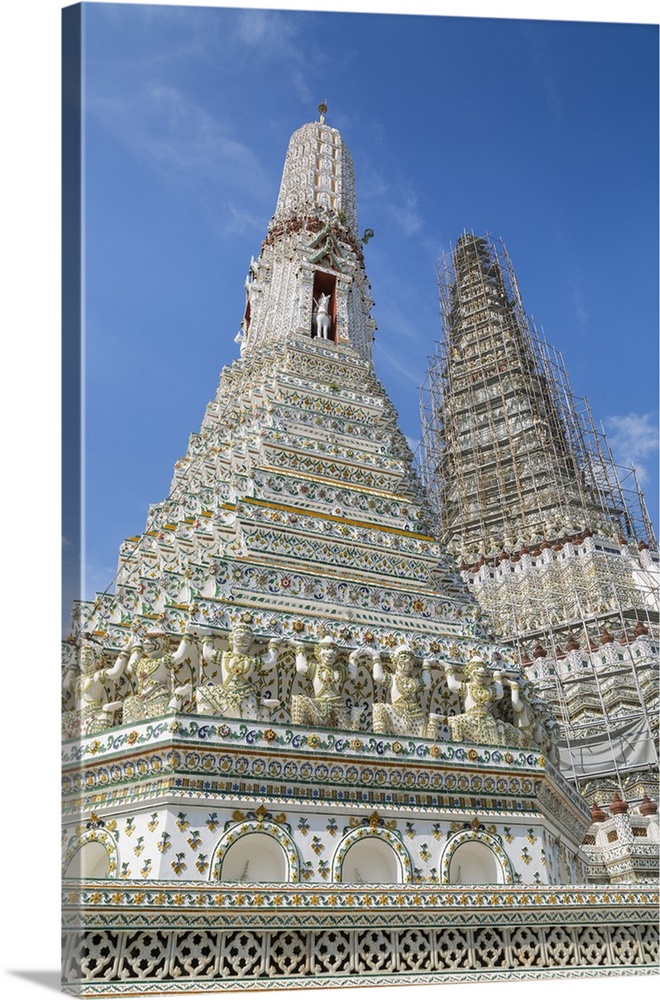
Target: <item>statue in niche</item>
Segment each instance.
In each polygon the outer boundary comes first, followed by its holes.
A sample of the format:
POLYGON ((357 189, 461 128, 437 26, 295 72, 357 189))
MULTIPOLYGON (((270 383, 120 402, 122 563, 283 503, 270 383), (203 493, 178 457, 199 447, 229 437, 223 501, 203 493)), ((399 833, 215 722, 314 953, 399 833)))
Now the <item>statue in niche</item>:
POLYGON ((504 697, 501 669, 491 670, 481 658, 475 656, 463 668, 464 679, 458 679, 455 664, 445 664, 445 676, 449 690, 456 693, 463 699, 464 713, 447 718, 452 740, 477 744, 504 745, 520 745, 520 737, 516 727, 496 718, 493 713, 493 706, 504 697))
POLYGON ((350 655, 347 665, 340 658, 339 651, 333 639, 326 636, 317 643, 312 657, 308 659, 303 643, 295 643, 296 657, 296 674, 311 683, 314 692, 313 697, 302 695, 293 695, 291 706, 291 717, 294 724, 346 729, 351 727, 351 719, 343 691, 347 678, 355 678, 356 666, 355 652, 350 655))
POLYGON ((427 716, 422 703, 425 691, 430 688, 431 680, 429 668, 433 661, 423 660, 420 674, 416 674, 414 653, 407 645, 403 644, 395 649, 392 655, 394 673, 385 674, 380 657, 375 657, 373 665, 373 679, 376 684, 389 693, 389 702, 373 702, 373 732, 393 735, 437 738, 440 717, 433 713, 427 716))
POLYGON ((197 708, 200 712, 220 715, 231 718, 240 718, 256 720, 269 717, 273 709, 279 706, 279 699, 259 699, 259 686, 264 674, 276 664, 279 651, 279 640, 270 639, 267 653, 262 656, 253 651, 255 636, 251 626, 242 622, 234 625, 230 633, 228 650, 219 650, 214 646, 211 631, 199 629, 198 633, 204 636, 202 652, 203 659, 220 667, 221 679, 219 684, 210 683, 198 687, 196 693, 197 708))
POLYGON ((332 321, 329 313, 330 295, 321 292, 318 300, 313 300, 316 307, 314 314, 314 325, 317 338, 329 340, 331 337, 331 329, 332 321))
POLYGON ((192 684, 175 685, 175 668, 196 651, 191 634, 184 634, 176 651, 169 652, 169 636, 162 632, 151 632, 142 638, 137 636, 130 640, 128 647, 119 654, 114 669, 117 676, 124 672, 133 683, 133 694, 124 699, 122 722, 127 723, 137 722, 169 713, 180 711, 184 701, 192 693, 192 684))
POLYGON ((103 648, 95 639, 85 638, 80 643, 76 667, 69 668, 64 678, 63 689, 73 694, 76 707, 74 711, 63 714, 63 727, 67 735, 88 735, 100 732, 110 727, 113 723, 115 711, 123 705, 121 701, 108 702, 105 682, 117 679, 121 673, 116 664, 111 668, 105 668, 103 648))

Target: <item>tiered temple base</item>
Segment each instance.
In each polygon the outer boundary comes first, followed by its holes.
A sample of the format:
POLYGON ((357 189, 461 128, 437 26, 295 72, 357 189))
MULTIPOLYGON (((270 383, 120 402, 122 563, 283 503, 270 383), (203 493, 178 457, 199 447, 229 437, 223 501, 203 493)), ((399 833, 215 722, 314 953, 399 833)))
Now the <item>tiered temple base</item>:
POLYGON ((124 726, 64 744, 64 877, 156 878, 226 882, 270 881, 300 883, 390 882, 541 884, 574 883, 586 878, 586 859, 579 848, 592 819, 585 803, 538 751, 319 729, 189 715, 173 715, 124 726))
POLYGON ((529 976, 568 976, 649 971, 657 959, 657 896, 651 887, 587 887, 580 843, 591 819, 583 801, 539 752, 260 723, 186 715, 172 715, 65 743, 64 786, 66 827, 64 901, 64 974, 67 991, 90 996, 199 990, 391 984, 529 976))

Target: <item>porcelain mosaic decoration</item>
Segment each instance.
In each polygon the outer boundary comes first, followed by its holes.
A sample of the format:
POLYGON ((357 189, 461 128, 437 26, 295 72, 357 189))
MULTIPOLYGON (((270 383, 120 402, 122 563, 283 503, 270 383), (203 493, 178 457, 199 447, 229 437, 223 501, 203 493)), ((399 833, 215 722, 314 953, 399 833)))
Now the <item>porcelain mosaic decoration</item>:
POLYGON ((589 807, 560 773, 555 718, 506 646, 491 639, 480 610, 431 529, 430 511, 391 403, 372 369, 374 318, 358 228, 352 160, 339 132, 325 123, 323 113, 291 137, 277 207, 258 258, 250 262, 237 360, 222 372, 216 396, 176 467, 169 498, 150 509, 144 533, 123 543, 116 592, 76 606, 63 665, 63 773, 64 977, 67 991, 82 995, 382 983, 643 971, 654 962, 653 886, 587 886, 591 858, 581 845, 593 822, 589 807))

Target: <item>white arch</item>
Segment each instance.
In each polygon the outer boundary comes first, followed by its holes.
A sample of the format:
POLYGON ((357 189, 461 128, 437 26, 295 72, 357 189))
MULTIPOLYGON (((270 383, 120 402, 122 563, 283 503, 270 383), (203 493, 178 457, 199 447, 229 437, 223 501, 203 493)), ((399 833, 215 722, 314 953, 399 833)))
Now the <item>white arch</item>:
POLYGON ((64 878, 111 878, 116 876, 119 865, 117 845, 111 835, 103 829, 87 830, 71 842, 64 855, 62 867, 64 878))
POLYGON ((413 868, 409 853, 394 832, 382 827, 363 826, 354 829, 344 836, 338 845, 332 860, 332 882, 394 883, 399 882, 412 882, 413 868))
POLYGON ((286 830, 274 822, 251 820, 238 823, 226 831, 214 850, 210 866, 210 876, 213 881, 282 882, 300 882, 300 858, 294 842, 286 830))
POLYGON ((220 881, 225 882, 287 882, 287 858, 281 844, 273 837, 266 833, 252 832, 241 837, 229 846, 223 857, 220 869, 220 881))
POLYGON ((474 831, 470 829, 456 834, 448 840, 441 857, 440 870, 442 884, 514 884, 514 875, 512 865, 498 838, 483 831, 474 831))

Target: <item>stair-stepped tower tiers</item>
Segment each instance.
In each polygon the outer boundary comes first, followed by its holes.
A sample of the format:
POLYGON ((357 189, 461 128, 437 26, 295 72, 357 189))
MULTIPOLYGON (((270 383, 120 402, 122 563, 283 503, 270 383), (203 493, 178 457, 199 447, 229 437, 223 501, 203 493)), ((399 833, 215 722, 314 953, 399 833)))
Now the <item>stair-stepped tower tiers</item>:
POLYGON ((357 618, 351 634, 356 642, 363 626, 385 641, 412 639, 429 656, 439 640, 447 653, 449 638, 467 651, 484 640, 479 611, 440 545, 429 533, 429 512, 393 409, 371 368, 349 346, 340 350, 315 340, 294 338, 286 344, 251 351, 222 373, 216 399, 209 405, 200 434, 192 436, 186 456, 178 462, 168 501, 152 508, 149 519, 160 526, 124 543, 120 557, 116 596, 104 597, 108 627, 121 627, 124 619, 145 613, 179 621, 182 603, 196 606, 195 617, 223 628, 231 625, 231 602, 261 613, 260 624, 266 632, 293 626, 303 615, 306 631, 322 624, 339 638, 347 619, 357 618))
MULTIPOLYGON (((216 981, 238 987, 379 984, 396 965, 396 982, 436 981, 472 964, 495 969, 491 923, 506 887, 533 886, 520 905, 534 905, 539 926, 553 924, 557 897, 537 892, 542 885, 587 884, 587 856, 580 847, 591 820, 587 804, 558 770, 557 724, 548 705, 524 676, 511 648, 490 636, 477 604, 432 528, 433 515, 394 410, 371 365, 372 305, 357 228, 352 164, 340 135, 321 120, 296 131, 289 146, 277 209, 258 259, 250 263, 238 359, 222 371, 217 392, 175 470, 168 498, 150 508, 146 528, 121 546, 115 591, 76 605, 72 634, 64 645, 64 771, 65 979, 77 995, 208 990, 216 981), (429 966, 428 955, 445 955, 457 912, 435 894, 392 892, 411 884, 483 888, 455 898, 471 909, 470 956, 429 966)), ((499 917, 497 934, 515 977, 528 962, 529 940, 499 917)), ((625 935, 646 965, 647 912, 636 897, 625 895, 634 911, 625 935)), ((533 968, 553 969, 564 961, 547 948, 533 968)), ((603 966, 585 954, 581 964, 603 966)))
POLYGON ((355 186, 351 157, 338 132, 319 121, 300 128, 290 140, 276 212, 258 260, 251 262, 246 287, 246 309, 239 341, 242 356, 222 372, 215 399, 207 407, 200 433, 191 435, 187 452, 176 464, 168 500, 151 508, 145 533, 123 543, 114 594, 101 597, 91 623, 121 645, 137 620, 181 631, 187 619, 228 630, 240 609, 255 613, 255 625, 265 634, 312 634, 320 628, 347 644, 359 643, 365 631, 386 649, 406 640, 415 644, 421 655, 457 655, 465 659, 486 640, 478 609, 441 546, 431 534, 431 512, 394 408, 372 367, 371 348, 374 324, 362 252, 356 238, 355 186), (317 316, 322 295, 327 297, 328 328, 324 330, 317 316))
POLYGON ((438 266, 444 338, 431 362, 424 404, 424 477, 438 517, 440 537, 455 558, 462 576, 498 635, 516 647, 528 674, 552 702, 563 729, 562 768, 592 800, 606 801, 617 791, 638 802, 645 794, 658 795, 657 757, 658 555, 653 531, 634 472, 616 467, 602 432, 597 432, 586 401, 573 397, 561 357, 541 338, 524 311, 515 275, 504 246, 496 240, 465 233, 438 266))

